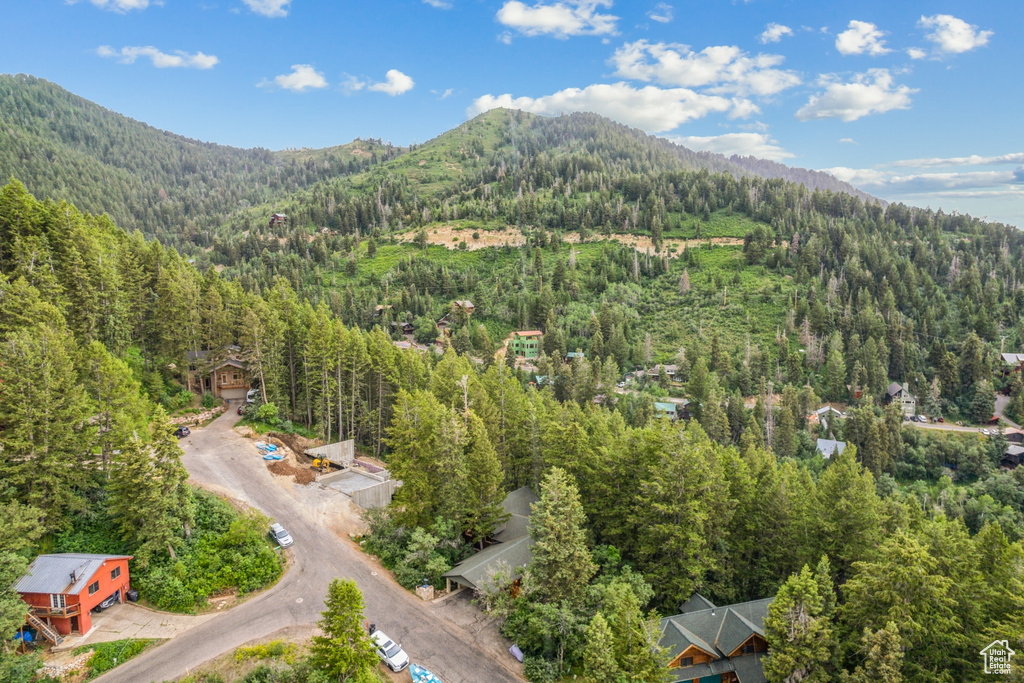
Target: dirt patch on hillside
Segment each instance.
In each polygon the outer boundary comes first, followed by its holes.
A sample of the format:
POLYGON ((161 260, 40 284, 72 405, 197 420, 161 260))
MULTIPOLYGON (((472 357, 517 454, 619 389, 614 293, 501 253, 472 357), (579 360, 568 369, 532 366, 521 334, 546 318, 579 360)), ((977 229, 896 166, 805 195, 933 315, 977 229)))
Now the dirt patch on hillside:
POLYGON ((271 473, 277 476, 291 476, 296 483, 302 485, 312 483, 316 479, 316 474, 313 468, 297 466, 288 460, 283 460, 279 461, 269 461, 267 466, 271 473))
MULTIPOLYGON (((464 228, 451 225, 442 225, 427 229, 427 243, 456 250, 459 244, 464 241, 468 250, 473 251, 490 247, 500 247, 505 246, 520 247, 526 244, 526 237, 519 229, 510 227, 500 230, 488 230, 464 228)), ((609 237, 603 236, 592 238, 587 242, 598 242, 608 239, 631 247, 640 253, 655 253, 673 258, 679 257, 687 246, 699 247, 710 243, 717 246, 741 246, 744 239, 727 237, 704 238, 699 240, 669 239, 662 240, 662 252, 656 252, 651 237, 644 235, 630 235, 614 234, 609 237)), ((395 236, 401 242, 415 242, 416 231, 406 231, 395 236)), ((572 232, 562 236, 565 242, 571 244, 580 244, 580 233, 572 232)))

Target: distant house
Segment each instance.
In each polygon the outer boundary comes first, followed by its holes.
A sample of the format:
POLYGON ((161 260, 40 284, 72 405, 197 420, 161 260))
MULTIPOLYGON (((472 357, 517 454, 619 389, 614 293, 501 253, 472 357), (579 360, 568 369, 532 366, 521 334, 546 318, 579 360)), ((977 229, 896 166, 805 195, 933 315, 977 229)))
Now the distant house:
POLYGON ((568 352, 565 358, 566 362, 571 362, 575 359, 578 358, 582 360, 586 357, 584 352, 580 351, 575 351, 573 352, 568 352))
POLYGON ((887 387, 886 404, 896 404, 904 415, 908 417, 915 415, 917 411, 916 397, 911 394, 906 381, 901 385, 894 382, 887 387))
POLYGON ((1024 372, 1024 353, 1003 353, 1001 356, 1003 362, 1001 370, 1004 376, 1014 373, 1019 373, 1024 372))
POLYGON ((92 628, 90 610, 111 596, 116 596, 118 602, 123 602, 130 583, 128 563, 132 556, 66 553, 39 555, 30 565, 27 573, 15 585, 15 589, 31 608, 26 621, 52 642, 58 645, 64 636, 74 633, 87 634, 92 628))
POLYGON ((1024 444, 1024 431, 1014 428, 1008 428, 1004 430, 1004 435, 1007 441, 1012 444, 1024 444))
POLYGON ((654 402, 655 415, 659 417, 667 417, 674 422, 678 419, 678 415, 677 404, 672 402, 654 402))
POLYGON ((187 387, 189 391, 200 393, 211 393, 218 397, 230 400, 245 399, 250 386, 250 381, 247 365, 240 357, 240 348, 232 345, 216 353, 210 350, 203 350, 188 353, 189 365, 187 387))
POLYGON ((454 308, 463 310, 468 314, 472 314, 475 309, 474 304, 469 300, 457 300, 452 303, 454 308))
POLYGON ((446 588, 451 591, 453 587, 465 587, 475 590, 485 583, 489 573, 501 562, 506 563, 513 573, 508 577, 509 582, 517 581, 531 561, 533 542, 529 535, 529 520, 532 513, 532 505, 540 500, 529 487, 523 487, 508 494, 502 503, 503 510, 511 516, 502 527, 492 535, 492 544, 461 562, 443 575, 446 580, 446 588))
POLYGON ((817 423, 821 425, 822 433, 827 433, 829 428, 829 422, 837 418, 843 417, 844 414, 830 406, 823 406, 810 415, 807 420, 811 423, 817 423))
POLYGON ((275 225, 282 224, 287 220, 287 216, 283 214, 276 213, 271 215, 268 225, 269 228, 273 228, 275 225))
POLYGON ((663 372, 668 376, 670 380, 674 380, 678 370, 678 366, 674 364, 658 364, 647 373, 653 378, 659 378, 663 372))
POLYGON ((1001 460, 1000 466, 1009 470, 1013 470, 1024 463, 1024 446, 1014 444, 1008 446, 1001 460))
POLYGON ((539 357, 543 333, 537 330, 519 331, 513 332, 512 336, 508 343, 508 347, 513 356, 530 359, 539 357))
POLYGON ((695 594, 680 607, 681 613, 661 620, 661 646, 667 648, 671 657, 669 682, 690 683, 695 680, 704 683, 765 683, 761 661, 768 649, 762 626, 772 598, 723 607, 718 607, 702 596, 695 594))
POLYGON ((830 439, 821 439, 817 439, 816 450, 826 459, 830 459, 833 454, 838 455, 844 451, 847 445, 846 442, 838 441, 830 439))

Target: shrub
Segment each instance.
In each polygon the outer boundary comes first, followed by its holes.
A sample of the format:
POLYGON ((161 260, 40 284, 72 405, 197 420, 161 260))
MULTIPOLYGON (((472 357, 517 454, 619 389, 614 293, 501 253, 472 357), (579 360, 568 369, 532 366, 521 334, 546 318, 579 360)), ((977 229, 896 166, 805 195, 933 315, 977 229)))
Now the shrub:
POLYGON ((126 639, 82 646, 75 650, 76 655, 89 650, 94 650, 94 653, 87 663, 89 668, 88 678, 94 678, 133 658, 158 641, 157 639, 126 639))
POLYGON ((542 657, 528 655, 524 657, 524 676, 532 683, 549 683, 558 679, 558 669, 557 664, 542 657))
POLYGON ((216 399, 215 395, 209 392, 203 393, 202 402, 202 407, 208 409, 214 407, 216 403, 216 399))
POLYGON ((260 422, 264 422, 272 426, 276 425, 279 413, 278 408, 275 403, 269 402, 259 406, 256 410, 256 417, 260 422))
POLYGON ((298 649, 294 643, 289 643, 278 640, 274 640, 269 642, 247 647, 241 647, 237 650, 235 655, 236 661, 242 661, 246 659, 282 659, 289 663, 294 663, 298 649))

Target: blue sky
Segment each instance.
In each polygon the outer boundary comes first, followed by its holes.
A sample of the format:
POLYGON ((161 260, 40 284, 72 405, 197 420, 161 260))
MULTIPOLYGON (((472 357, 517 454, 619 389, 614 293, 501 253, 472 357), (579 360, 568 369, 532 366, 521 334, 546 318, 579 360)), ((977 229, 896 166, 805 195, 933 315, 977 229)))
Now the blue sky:
POLYGON ((400 143, 423 142, 492 106, 511 106, 547 115, 576 110, 593 111, 697 149, 755 155, 797 166, 827 170, 880 197, 1024 225, 1024 142, 1019 123, 1024 103, 1020 77, 1024 12, 1009 0, 982 2, 822 2, 818 0, 678 0, 631 2, 607 0, 379 0, 369 3, 328 0, 24 0, 5 2, 6 38, 0 46, 0 71, 41 76, 117 112, 190 137, 243 147, 324 147, 366 136, 400 143))

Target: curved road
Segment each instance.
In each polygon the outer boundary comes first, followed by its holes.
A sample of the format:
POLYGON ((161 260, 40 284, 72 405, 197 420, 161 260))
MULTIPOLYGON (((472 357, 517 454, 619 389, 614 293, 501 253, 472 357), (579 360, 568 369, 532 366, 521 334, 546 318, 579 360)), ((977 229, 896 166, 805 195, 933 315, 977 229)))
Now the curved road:
POLYGON ((366 616, 402 645, 412 659, 438 674, 446 683, 519 683, 523 680, 474 644, 472 635, 438 616, 435 605, 425 603, 378 572, 368 558, 336 537, 326 526, 317 524, 313 516, 283 487, 275 483, 251 442, 231 429, 239 418, 230 410, 205 428, 196 430, 185 440, 183 461, 195 482, 227 491, 271 517, 283 521, 295 540, 288 571, 275 587, 195 627, 94 680, 104 683, 175 680, 204 662, 254 639, 265 637, 285 627, 314 625, 319 619, 329 582, 336 577, 354 578, 363 593, 366 616))

